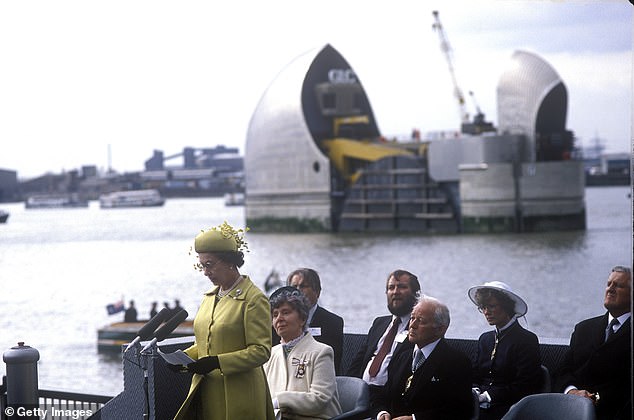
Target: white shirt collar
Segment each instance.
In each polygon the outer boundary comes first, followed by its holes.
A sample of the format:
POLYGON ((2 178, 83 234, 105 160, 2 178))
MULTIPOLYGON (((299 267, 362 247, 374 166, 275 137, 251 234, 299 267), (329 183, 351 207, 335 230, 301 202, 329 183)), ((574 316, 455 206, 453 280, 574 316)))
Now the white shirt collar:
MULTIPOLYGON (((630 318, 632 314, 631 312, 628 312, 618 317, 617 318, 619 322, 614 330, 615 332, 630 318)), ((614 318, 611 314, 608 313, 608 327, 610 323, 614 318)), ((606 325, 606 329, 607 331, 607 327, 606 325)))
POLYGON ((318 304, 315 304, 309 309, 306 323, 306 327, 308 327, 312 321, 312 319, 316 310, 318 306, 318 304))
POLYGON ((505 330, 509 328, 517 319, 517 315, 514 315, 507 324, 506 324, 501 328, 499 330, 495 329, 500 333, 505 330))
MULTIPOLYGON (((424 355, 426 359, 428 358, 433 351, 440 340, 440 338, 433 342, 426 345, 422 348, 423 355, 424 355)), ((417 345, 416 344, 413 353, 414 354, 419 350, 419 346, 417 345)))

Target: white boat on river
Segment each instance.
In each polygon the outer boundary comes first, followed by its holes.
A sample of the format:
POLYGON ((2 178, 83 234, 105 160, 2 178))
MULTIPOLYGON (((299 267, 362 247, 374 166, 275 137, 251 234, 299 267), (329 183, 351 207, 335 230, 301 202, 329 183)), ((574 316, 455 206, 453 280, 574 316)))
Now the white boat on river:
POLYGON ((162 206, 165 202, 164 198, 160 195, 159 191, 155 189, 146 189, 144 190, 123 191, 104 194, 99 197, 100 207, 103 208, 117 208, 140 207, 145 207, 162 206))

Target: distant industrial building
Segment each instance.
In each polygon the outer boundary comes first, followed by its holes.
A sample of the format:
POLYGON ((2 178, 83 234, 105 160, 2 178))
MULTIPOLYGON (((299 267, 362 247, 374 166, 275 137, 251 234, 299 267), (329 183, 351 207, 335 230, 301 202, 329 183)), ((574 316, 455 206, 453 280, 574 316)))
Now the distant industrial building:
POLYGON ((165 157, 163 151, 155 150, 151 158, 145 161, 145 170, 141 172, 118 173, 111 170, 105 173, 100 173, 95 165, 85 165, 78 169, 56 174, 48 173, 38 177, 19 182, 17 176, 17 171, 0 169, 0 202, 27 200, 30 196, 46 194, 60 194, 75 193, 83 200, 95 200, 102 194, 110 192, 151 188, 159 189, 165 197, 193 196, 220 196, 224 194, 244 191, 244 160, 238 149, 220 145, 212 148, 201 148, 185 147, 182 152, 165 157), (182 158, 182 163, 175 162, 176 158, 182 158))
POLYGON ((163 151, 155 150, 152 157, 145 162, 145 170, 140 174, 140 178, 145 188, 158 188, 166 195, 220 195, 226 193, 244 191, 244 158, 240 156, 238 148, 229 148, 223 145, 212 148, 201 148, 185 147, 182 152, 165 157, 163 151), (175 159, 182 159, 182 165, 167 165, 168 161, 173 163, 175 159))
POLYGON ((0 169, 0 202, 7 201, 14 201, 18 199, 19 195, 19 186, 17 178, 17 172, 12 170, 0 169))

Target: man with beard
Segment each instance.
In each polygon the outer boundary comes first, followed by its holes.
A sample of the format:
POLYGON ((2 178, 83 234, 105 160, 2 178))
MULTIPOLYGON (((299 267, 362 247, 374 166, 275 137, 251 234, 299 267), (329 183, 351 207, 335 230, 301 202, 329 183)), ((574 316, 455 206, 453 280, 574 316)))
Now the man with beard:
POLYGON ((392 315, 384 316, 376 318, 368 332, 366 338, 352 362, 346 375, 362 378, 370 387, 371 396, 386 384, 388 377, 387 368, 391 359, 404 349, 408 347, 407 338, 410 316, 420 289, 418 278, 413 274, 404 270, 396 270, 388 276, 386 287, 387 307, 392 315))

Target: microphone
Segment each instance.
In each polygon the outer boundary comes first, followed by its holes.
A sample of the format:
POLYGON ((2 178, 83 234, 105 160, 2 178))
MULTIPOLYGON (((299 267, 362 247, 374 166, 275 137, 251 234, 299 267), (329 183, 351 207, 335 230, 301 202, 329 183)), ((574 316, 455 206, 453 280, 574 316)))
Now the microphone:
POLYGON ((163 340, 172 332, 177 328, 179 324, 187 318, 188 314, 185 309, 182 309, 177 313, 169 320, 155 331, 154 338, 142 349, 141 353, 145 352, 157 343, 163 340))
POLYGON ((171 312, 169 308, 164 308, 155 315, 139 330, 136 337, 125 349, 124 353, 141 341, 144 341, 152 337, 154 332, 161 323, 166 320, 171 312))

